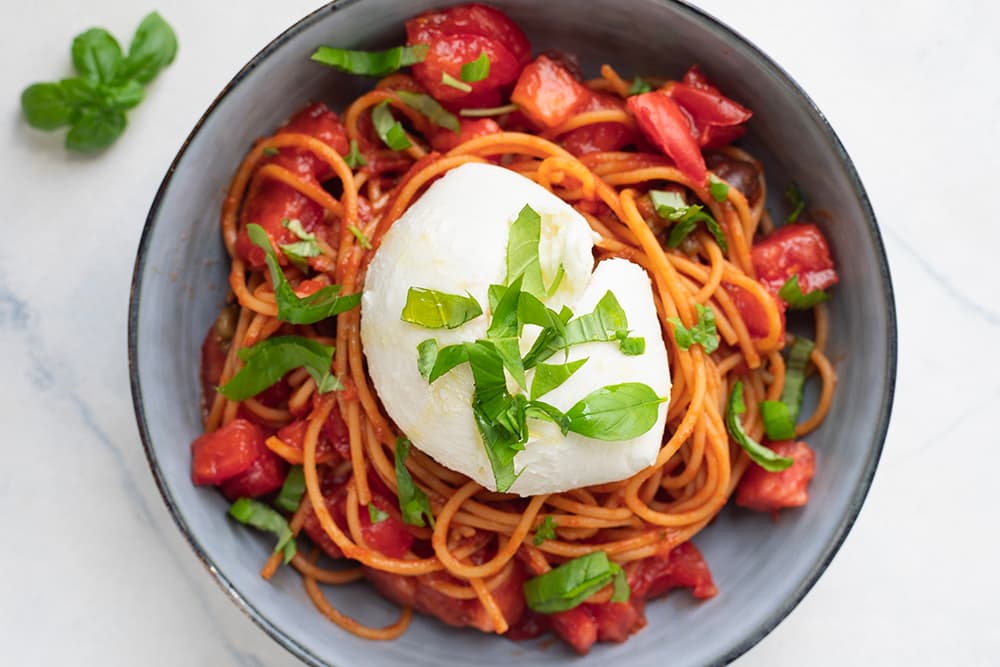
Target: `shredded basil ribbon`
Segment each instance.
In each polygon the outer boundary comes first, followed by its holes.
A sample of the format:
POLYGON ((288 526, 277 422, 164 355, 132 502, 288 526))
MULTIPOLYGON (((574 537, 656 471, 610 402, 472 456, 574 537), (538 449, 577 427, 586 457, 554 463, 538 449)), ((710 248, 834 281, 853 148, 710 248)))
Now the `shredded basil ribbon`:
POLYGON ((430 329, 444 328, 453 329, 483 314, 482 308, 474 297, 450 294, 427 288, 410 287, 407 294, 407 299, 401 314, 401 320, 430 329))
POLYGON ((396 92, 400 100, 426 117, 435 125, 451 130, 457 134, 460 130, 460 124, 458 118, 446 110, 435 100, 429 95, 402 90, 396 92))
POLYGON ((428 524, 433 528, 435 521, 428 498, 422 490, 415 485, 409 472, 405 465, 405 460, 408 458, 411 444, 409 440, 399 437, 396 441, 394 460, 397 484, 397 493, 403 520, 406 524, 422 527, 428 524))
POLYGON ((400 46, 379 52, 342 49, 324 46, 317 48, 310 58, 314 61, 351 74, 375 77, 381 77, 396 71, 400 68, 422 62, 427 55, 428 45, 419 44, 410 46, 400 46))
POLYGON ((695 230, 698 222, 704 222, 707 228, 712 235, 723 252, 728 252, 728 245, 723 231, 719 223, 708 213, 704 211, 702 205, 687 205, 682 196, 675 192, 652 190, 648 194, 657 213, 661 218, 675 223, 671 230, 667 243, 668 247, 676 248, 695 230))
POLYGON ((447 72, 442 72, 441 83, 465 93, 468 93, 472 91, 472 87, 467 83, 456 78, 447 72))
POLYGON ((822 289, 818 289, 802 294, 797 273, 788 279, 780 289, 778 293, 779 298, 787 302, 790 308, 797 309, 809 309, 829 299, 829 294, 822 289))
POLYGON ((622 568, 615 563, 609 561, 604 551, 597 551, 590 554, 568 561, 546 573, 526 581, 523 588, 527 604, 533 610, 540 613, 551 614, 566 611, 574 608, 610 583, 614 582, 612 601, 619 602, 627 601, 631 593, 622 568))
POLYGON ((718 348, 719 342, 714 316, 712 309, 701 304, 694 304, 699 318, 691 328, 685 327, 679 317, 666 318, 673 325, 675 341, 680 349, 687 350, 694 344, 700 344, 707 354, 711 354, 718 348))
POLYGON ((373 525, 381 522, 389 518, 389 514, 376 506, 370 502, 367 506, 370 521, 373 525))
POLYGON ((554 528, 554 523, 552 515, 547 515, 542 522, 536 529, 532 541, 535 546, 539 546, 546 540, 552 540, 556 538, 556 534, 554 528))
POLYGON ((460 77, 462 81, 471 83, 481 81, 487 78, 490 72, 490 61, 488 56, 484 50, 479 55, 476 60, 463 64, 460 71, 460 77))
POLYGON ((264 340, 251 347, 239 351, 240 359, 246 363, 229 382, 218 388, 219 393, 231 400, 241 401, 256 395, 278 382, 287 372, 303 366, 315 381, 320 394, 342 388, 337 377, 330 373, 334 348, 305 337, 295 336, 282 336, 264 340))
POLYGON ((392 150, 399 151, 409 148, 412 144, 400 122, 395 119, 389 110, 389 102, 386 100, 375 106, 372 111, 372 121, 376 133, 383 143, 392 150))
POLYGON ((292 532, 286 519, 278 512, 264 504, 251 498, 241 497, 231 505, 228 511, 230 516, 241 523, 251 526, 259 530, 275 534, 279 538, 273 552, 283 552, 283 562, 287 564, 297 552, 296 545, 292 532))
POLYGON ((746 433, 739 418, 746 410, 743 398, 743 386, 741 381, 737 381, 734 385, 728 401, 725 421, 729 432, 733 438, 747 453, 753 461, 769 472, 778 472, 786 469, 794 463, 793 459, 780 456, 769 448, 757 442, 746 433))
POLYGON ((297 510, 300 504, 305 491, 305 485, 303 468, 300 464, 291 468, 288 473, 281 489, 275 500, 275 505, 279 508, 289 512, 293 512, 297 510))
POLYGON ((787 440, 795 437, 795 427, 801 408, 806 370, 814 343, 804 337, 796 337, 790 348, 785 373, 785 381, 780 401, 763 401, 760 405, 766 433, 770 440, 787 440))
POLYGON ((799 217, 805 209, 805 203, 804 198, 796 183, 792 182, 787 187, 784 193, 786 198, 792 206, 792 210, 786 218, 786 223, 793 223, 797 221, 799 217))

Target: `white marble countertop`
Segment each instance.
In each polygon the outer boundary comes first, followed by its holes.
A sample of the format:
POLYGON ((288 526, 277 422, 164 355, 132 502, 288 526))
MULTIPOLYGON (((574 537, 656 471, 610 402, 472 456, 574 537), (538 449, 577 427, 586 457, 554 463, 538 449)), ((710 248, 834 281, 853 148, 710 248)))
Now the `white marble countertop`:
MULTIPOLYGON (((225 597, 188 548, 160 500, 140 446, 127 382, 126 311, 134 254, 147 208, 167 165, 202 111, 241 65, 280 31, 316 6, 317 0, 219 2, 160 0, 157 7, 180 34, 180 57, 150 88, 119 144, 95 159, 66 155, 58 138, 29 130, 20 119, 17 100, 24 85, 69 73, 68 46, 74 34, 95 23, 127 37, 149 7, 126 0, 3 3, 0 77, 5 153, 0 170, 5 205, 0 252, 0 422, 5 428, 0 494, 3 526, 0 663, 12 665, 298 665, 225 597)), ((753 3, 733 0, 701 0, 700 5, 750 38, 786 68, 816 100, 848 148, 871 195, 886 241, 898 300, 900 361, 894 416, 879 472, 861 516, 838 556, 811 593, 774 632, 739 661, 739 665, 997 664, 1000 647, 995 601, 1000 594, 994 470, 1000 469, 1000 436, 994 422, 1000 397, 1000 291, 994 284, 1000 235, 993 198, 1000 166, 1000 90, 995 80, 1000 67, 1000 5, 979 1, 892 3, 818 0, 753 3)))

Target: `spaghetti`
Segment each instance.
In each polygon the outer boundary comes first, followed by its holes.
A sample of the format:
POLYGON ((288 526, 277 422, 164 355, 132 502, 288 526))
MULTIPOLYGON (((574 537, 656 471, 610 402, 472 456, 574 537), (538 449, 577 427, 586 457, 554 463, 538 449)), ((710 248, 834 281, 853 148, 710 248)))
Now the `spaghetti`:
MULTIPOLYGON (((642 625, 641 600, 676 586, 690 587, 701 598, 715 593, 706 565, 689 541, 716 516, 751 470, 796 486, 800 496, 812 472, 811 453, 805 473, 790 442, 771 446, 797 461, 787 472, 765 473, 726 428, 727 405, 737 381, 742 385, 744 432, 757 442, 766 440, 762 401, 780 401, 786 382, 784 305, 761 275, 754 238, 774 227, 764 208, 766 184, 760 163, 728 143, 713 153, 716 166, 705 181, 696 180, 678 158, 655 154, 640 132, 643 117, 625 104, 630 86, 608 65, 600 77, 579 85, 611 109, 581 105, 552 127, 538 131, 522 112, 489 118, 489 132, 464 131, 443 148, 442 130, 401 100, 398 91, 425 92, 419 79, 396 71, 346 108, 342 133, 325 131, 322 122, 340 123, 324 106, 312 105, 272 136, 259 140, 238 168, 221 209, 222 234, 231 263, 232 302, 206 340, 202 371, 206 384, 205 439, 242 420, 259 427, 280 485, 288 465, 302 465, 305 492, 287 522, 294 537, 308 531, 318 548, 290 559, 318 610, 339 626, 366 639, 393 639, 407 630, 413 607, 452 623, 522 638, 550 627, 583 652, 594 640, 580 639, 579 626, 594 621, 602 640, 621 641, 642 625), (414 449, 404 464, 416 485, 429 498, 434 527, 401 523, 394 456, 398 432, 381 407, 366 371, 358 307, 314 324, 293 325, 279 320, 273 278, 243 239, 247 225, 278 205, 280 218, 307 221, 319 252, 300 263, 287 262, 282 271, 301 297, 334 283, 347 295, 363 290, 366 269, 387 231, 434 180, 462 164, 494 161, 540 184, 583 213, 598 236, 594 261, 617 257, 639 264, 649 274, 673 378, 664 442, 653 465, 626 480, 524 499, 487 490, 414 449), (331 370, 345 388, 320 394, 316 378, 302 368, 289 372, 275 387, 246 400, 231 400, 213 389, 230 381, 245 364, 240 353, 265 340, 291 334, 335 347, 331 370), (599 551, 623 568, 632 590, 632 602, 612 602, 611 585, 601 588, 575 609, 547 616, 525 610, 521 588, 526 577, 544 574, 566 561, 599 551), (398 620, 383 628, 368 628, 331 606, 320 587, 364 578, 405 606, 398 620), (671 224, 650 204, 649 190, 676 191, 719 221, 724 239, 699 227, 674 249, 664 243, 671 224), (396 152, 382 145, 370 121, 373 107, 384 102, 403 120, 410 147, 396 152), (711 355, 700 345, 679 346, 673 318, 689 329, 699 322, 699 305, 711 310, 720 342, 711 355), (578 151, 582 134, 623 136, 626 143, 613 150, 578 151), (317 564, 320 551, 356 562, 351 569, 329 569, 317 564), (617 633, 602 625, 609 614, 636 616, 617 633), (349 144, 359 150, 367 164, 352 168, 345 160, 349 144), (544 540, 536 537, 546 521, 553 533, 544 540), (721 197, 715 183, 729 184, 721 197)), ((815 341, 809 359, 822 385, 816 411, 795 426, 795 440, 817 428, 830 408, 837 376, 825 354, 829 316, 824 305, 815 306, 815 341)), ((246 495, 246 472, 221 483, 227 495, 246 495)), ((748 506, 772 510, 798 502, 770 502, 742 491, 748 506)), ((276 249, 294 238, 285 230, 267 225, 276 249)), ((278 551, 265 564, 261 575, 268 579, 283 562, 278 551)), ((256 464, 255 483, 268 474, 264 464, 256 464)))

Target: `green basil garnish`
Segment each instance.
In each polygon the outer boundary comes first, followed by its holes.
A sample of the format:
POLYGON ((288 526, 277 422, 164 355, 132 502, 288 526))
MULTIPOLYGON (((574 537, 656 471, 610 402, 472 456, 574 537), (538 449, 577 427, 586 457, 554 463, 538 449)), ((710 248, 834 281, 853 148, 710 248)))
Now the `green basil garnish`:
POLYGON ((375 506, 373 503, 369 502, 367 506, 370 521, 373 525, 381 522, 389 518, 389 514, 375 506))
POLYGON ((595 593, 614 581, 615 589, 614 601, 626 601, 630 593, 621 566, 609 561, 604 551, 596 551, 590 554, 568 561, 548 572, 525 582, 524 591, 526 602, 531 609, 539 613, 552 614, 573 609, 595 593))
POLYGON ((447 346, 439 349, 436 339, 431 338, 423 341, 418 345, 418 371, 431 384, 437 379, 459 365, 468 361, 468 355, 464 345, 460 344, 447 346))
POLYGON ((325 393, 341 388, 339 381, 330 371, 334 348, 302 336, 282 336, 264 340, 251 347, 239 351, 239 356, 246 363, 229 382, 218 388, 219 393, 231 400, 240 401, 253 397, 276 383, 288 372, 303 366, 316 382, 319 393, 325 393))
POLYGON ((719 223, 708 213, 704 211, 702 205, 687 205, 682 197, 675 192, 651 190, 649 196, 658 215, 662 218, 674 223, 667 241, 668 247, 676 248, 696 229, 698 222, 704 222, 706 227, 713 236, 723 252, 728 252, 728 245, 723 231, 719 223))
POLYGON ((535 546, 539 546, 546 540, 552 540, 556 538, 554 527, 553 519, 551 515, 547 515, 536 530, 532 541, 535 546))
POLYGON ((285 277, 278 262, 277 256, 271 244, 270 237, 262 227, 256 224, 247 224, 248 239, 263 250, 273 285, 278 311, 277 316, 279 320, 293 324, 312 324, 351 309, 360 303, 361 293, 340 296, 341 285, 328 285, 305 297, 299 297, 285 277))
POLYGON ((373 107, 372 114, 373 125, 377 135, 388 148, 395 151, 405 150, 412 145, 400 122, 393 117, 389 109, 389 102, 385 101, 373 107))
POLYGON ((348 225, 348 229, 358 242, 361 248, 365 250, 371 250, 372 246, 370 241, 364 233, 355 225, 348 225))
POLYGON ((275 534, 279 538, 273 552, 283 552, 283 562, 287 564, 297 552, 296 545, 292 532, 286 519, 279 513, 261 502, 245 497, 241 497, 230 506, 228 513, 231 517, 243 524, 251 526, 259 530, 275 534))
POLYGON ((317 48, 310 58, 314 61, 351 74, 374 77, 381 77, 396 71, 401 68, 422 62, 428 53, 428 45, 423 44, 408 46, 400 46, 377 52, 342 49, 324 46, 317 48))
POLYGON ((566 412, 570 431, 591 438, 608 441, 623 441, 637 437, 650 430, 654 426, 658 416, 659 405, 667 399, 659 397, 647 384, 632 382, 602 387, 592 392, 578 402, 566 412))
POLYGON ((784 387, 779 401, 763 401, 760 405, 766 432, 770 440, 787 440, 795 437, 795 425, 800 414, 807 366, 815 343, 803 337, 796 337, 791 345, 786 366, 784 387))
POLYGON ((490 61, 488 56, 484 50, 479 55, 476 60, 463 64, 460 71, 460 77, 462 81, 471 83, 481 81, 487 78, 490 72, 490 61))
POLYGON ((465 93, 468 93, 472 91, 472 87, 467 83, 456 78, 447 72, 442 73, 441 83, 465 93))
POLYGON ((360 152, 357 140, 351 138, 349 152, 345 158, 345 163, 353 170, 366 165, 367 163, 361 152, 360 152))
POLYGON ((407 299, 401 314, 401 320, 430 329, 444 328, 454 329, 481 315, 483 311, 476 299, 470 295, 465 296, 446 293, 431 289, 410 287, 407 294, 407 299))
POLYGON ((295 243, 278 245, 289 260, 304 270, 308 268, 307 258, 319 256, 321 251, 314 234, 305 231, 298 219, 282 219, 282 226, 294 233, 299 240, 295 243))
POLYGON ((503 105, 503 106, 488 108, 475 108, 461 109, 458 114, 463 117, 486 117, 504 115, 518 110, 518 106, 514 104, 503 105))
POLYGON ((94 152, 107 148, 122 134, 127 122, 124 112, 139 104, 144 96, 144 84, 149 83, 161 69, 173 61, 177 48, 176 35, 158 13, 154 12, 145 17, 137 29, 126 57, 114 36, 102 28, 92 28, 74 38, 71 49, 72 60, 79 76, 57 82, 33 84, 23 91, 21 97, 22 112, 28 124, 39 129, 50 130, 67 125, 71 126, 65 140, 66 149, 82 152, 94 152))
POLYGON ((725 202, 728 198, 729 186, 713 174, 710 174, 709 181, 710 179, 709 189, 710 193, 715 200, 720 203, 725 202))
POLYGON ((521 210, 509 229, 506 263, 507 272, 505 281, 509 286, 518 276, 522 278, 522 290, 540 298, 545 295, 539 257, 539 247, 541 228, 541 216, 527 203, 521 210))
POLYGON ((725 418, 727 429, 732 437, 747 453, 753 461, 769 472, 778 472, 786 469, 794 463, 793 459, 780 456, 769 448, 757 442, 746 433, 739 418, 746 410, 743 398, 743 386, 741 381, 737 381, 734 385, 728 400, 725 418))
POLYGON ((714 313, 712 309, 701 304, 694 304, 699 318, 691 328, 686 328, 678 317, 666 318, 673 326, 676 341, 679 348, 686 351, 692 344, 700 344, 707 354, 711 354, 718 348, 719 340, 715 323, 714 313))
POLYGON ((295 512, 298 508, 305 491, 305 485, 303 468, 300 464, 291 467, 279 493, 275 500, 275 505, 279 508, 289 512, 295 512))
POLYGON ((628 93, 629 96, 646 93, 652 91, 652 85, 640 77, 636 76, 632 81, 628 93))
POLYGON ((457 134, 460 130, 460 124, 458 118, 446 110, 435 100, 429 95, 402 90, 395 92, 404 103, 428 118, 433 124, 451 130, 457 134))
POLYGON ((804 294, 801 291, 798 274, 793 274, 784 284, 780 289, 778 293, 779 298, 787 302, 790 308, 797 309, 809 309, 829 299, 829 293, 820 288, 804 294))
POLYGON ((398 437, 396 441, 394 460, 397 484, 397 493, 403 520, 406 524, 422 527, 428 524, 433 528, 435 521, 428 498, 422 490, 415 485, 409 472, 405 465, 405 460, 408 458, 411 444, 406 438, 398 437))
POLYGON ((804 198, 796 183, 792 182, 786 188, 784 195, 792 207, 791 211, 786 218, 786 223, 793 223, 797 221, 799 217, 805 209, 805 203, 804 198))
POLYGON ((535 368, 535 373, 532 383, 530 395, 531 400, 537 399, 561 385, 586 362, 587 357, 574 361, 561 364, 538 364, 535 368))

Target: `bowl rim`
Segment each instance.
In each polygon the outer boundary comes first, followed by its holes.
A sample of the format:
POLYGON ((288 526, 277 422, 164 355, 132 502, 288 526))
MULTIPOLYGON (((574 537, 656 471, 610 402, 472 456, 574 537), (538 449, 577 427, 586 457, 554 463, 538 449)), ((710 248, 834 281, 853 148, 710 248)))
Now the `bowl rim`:
MULTIPOLYGON (((725 665, 737 659, 767 636, 801 601, 817 582, 841 547, 857 518, 869 491, 883 450, 892 410, 897 370, 898 340, 894 293, 884 244, 871 202, 845 147, 822 111, 790 74, 750 40, 711 14, 683 0, 656 0, 672 5, 711 25, 725 36, 752 51, 776 77, 798 95, 818 121, 819 127, 845 169, 854 194, 862 208, 885 288, 882 294, 887 317, 887 355, 883 372, 885 390, 882 396, 873 441, 857 488, 832 538, 793 593, 752 631, 712 664, 725 665)), ((281 646, 302 661, 315 667, 338 667, 321 658, 288 634, 253 605, 209 556, 187 523, 169 490, 158 460, 147 421, 139 374, 138 351, 138 321, 146 254, 161 204, 178 165, 191 144, 225 97, 277 49, 330 13, 365 0, 333 0, 301 18, 267 44, 246 63, 212 101, 183 142, 159 185, 144 223, 137 251, 130 288, 127 341, 130 385, 136 420, 149 467, 157 487, 175 523, 195 554, 229 598, 259 627, 281 646)))

